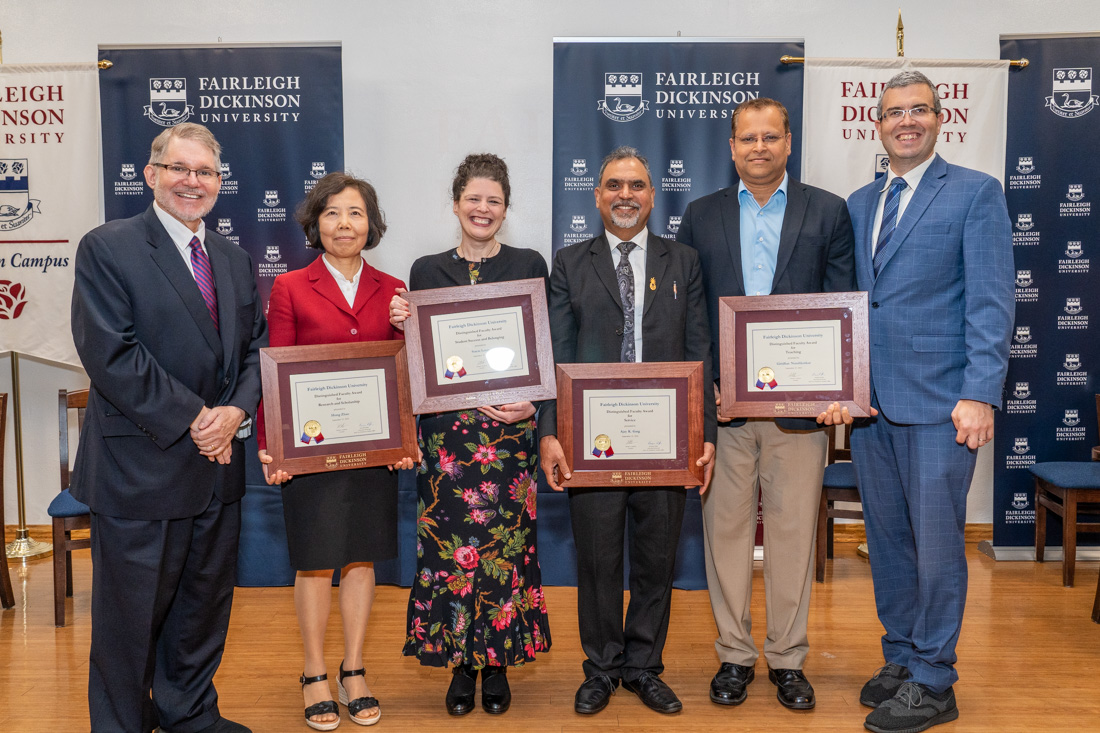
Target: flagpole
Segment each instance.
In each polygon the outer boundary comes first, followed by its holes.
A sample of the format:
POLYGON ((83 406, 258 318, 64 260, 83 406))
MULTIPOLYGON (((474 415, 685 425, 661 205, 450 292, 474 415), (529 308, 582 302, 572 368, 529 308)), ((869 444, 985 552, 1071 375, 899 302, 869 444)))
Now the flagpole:
POLYGON ((40 542, 30 537, 26 521, 26 507, 24 485, 20 391, 20 385, 18 353, 12 350, 11 355, 12 388, 14 424, 16 471, 17 501, 19 523, 14 540, 6 545, 6 558, 23 558, 34 557, 52 552, 53 544, 40 542))

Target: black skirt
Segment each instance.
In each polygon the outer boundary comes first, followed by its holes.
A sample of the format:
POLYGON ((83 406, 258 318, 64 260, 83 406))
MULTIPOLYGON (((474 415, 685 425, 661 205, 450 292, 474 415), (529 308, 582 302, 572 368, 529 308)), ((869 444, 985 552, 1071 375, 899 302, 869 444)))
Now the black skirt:
POLYGON ((398 497, 397 474, 383 466, 296 476, 281 487, 291 566, 296 570, 319 570, 340 568, 351 563, 386 560, 397 557, 397 537, 398 497))

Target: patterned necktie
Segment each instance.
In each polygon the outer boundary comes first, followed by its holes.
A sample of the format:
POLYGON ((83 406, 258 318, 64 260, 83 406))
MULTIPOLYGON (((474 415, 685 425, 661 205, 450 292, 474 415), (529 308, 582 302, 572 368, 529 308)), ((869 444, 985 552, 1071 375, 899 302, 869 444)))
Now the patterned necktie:
POLYGON ((907 187, 906 181, 900 177, 895 177, 891 183, 885 202, 880 226, 880 230, 873 257, 873 266, 875 275, 877 276, 883 260, 881 256, 891 238, 897 223, 901 194, 907 187))
POLYGON ((628 258, 630 253, 637 245, 629 240, 621 243, 617 246, 621 254, 616 271, 616 276, 624 317, 623 339, 621 349, 621 362, 628 363, 635 362, 635 341, 634 314, 635 308, 634 277, 633 270, 628 258))
POLYGON ((195 279, 216 328, 219 328, 217 299, 210 262, 197 237, 193 237, 190 243, 191 250, 191 261, 195 279))

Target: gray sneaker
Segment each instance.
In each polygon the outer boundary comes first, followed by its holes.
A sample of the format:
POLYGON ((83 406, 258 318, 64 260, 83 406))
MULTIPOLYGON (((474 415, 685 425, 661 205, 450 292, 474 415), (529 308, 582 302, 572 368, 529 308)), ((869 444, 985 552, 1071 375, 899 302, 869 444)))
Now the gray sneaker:
POLYGON ((865 721, 865 728, 876 733, 918 733, 936 725, 956 720, 959 716, 952 687, 939 694, 933 692, 926 686, 911 682, 904 682, 894 697, 879 706, 869 714, 865 721))
POLYGON ((864 685, 860 693, 859 701, 864 706, 875 708, 895 696, 903 683, 911 677, 907 667, 892 663, 888 663, 875 672, 871 679, 864 685))

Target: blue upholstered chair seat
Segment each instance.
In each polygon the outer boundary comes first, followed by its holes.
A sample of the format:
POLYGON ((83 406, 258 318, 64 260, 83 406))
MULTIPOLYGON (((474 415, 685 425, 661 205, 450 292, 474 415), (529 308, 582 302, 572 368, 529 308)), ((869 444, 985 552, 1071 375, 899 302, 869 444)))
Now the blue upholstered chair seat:
POLYGON ((1065 489, 1100 489, 1100 462, 1080 462, 1040 462, 1029 467, 1030 472, 1044 481, 1065 489))
POLYGON ((89 507, 72 497, 70 490, 66 488, 57 495, 51 502, 47 510, 49 517, 61 518, 74 517, 90 514, 89 507))
POLYGON ((857 486, 854 464, 850 462, 839 462, 826 466, 823 477, 823 486, 827 488, 848 488, 855 489, 857 486))

